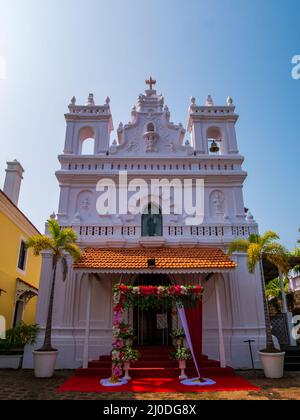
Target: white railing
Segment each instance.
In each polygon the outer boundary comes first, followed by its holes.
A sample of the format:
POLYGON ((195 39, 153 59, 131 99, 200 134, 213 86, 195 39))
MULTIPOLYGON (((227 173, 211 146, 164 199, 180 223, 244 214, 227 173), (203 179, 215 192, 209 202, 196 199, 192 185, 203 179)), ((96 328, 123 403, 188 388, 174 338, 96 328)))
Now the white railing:
MULTIPOLYGON (((190 226, 173 226, 175 225, 164 226, 163 231, 163 236, 166 240, 183 239, 194 239, 196 240, 203 239, 203 241, 212 239, 221 241, 232 240, 236 238, 248 238, 253 233, 257 233, 257 225, 255 224, 243 225, 212 225, 190 226)), ((78 234, 81 240, 90 240, 94 242, 98 242, 116 239, 116 240, 121 239, 139 241, 142 235, 140 226, 132 225, 126 226, 73 226, 73 228, 78 234)))
POLYGON ((121 162, 111 162, 107 161, 101 163, 97 162, 92 158, 87 158, 83 156, 82 158, 77 160, 76 159, 68 160, 61 156, 62 166, 61 171, 57 172, 63 174, 70 172, 80 172, 105 173, 113 171, 126 171, 143 172, 158 171, 162 173, 175 172, 184 172, 188 171, 193 172, 221 172, 223 173, 241 171, 241 164, 238 160, 234 162, 228 159, 223 159, 216 162, 212 159, 195 159, 193 163, 163 163, 148 163, 150 162, 142 163, 134 162, 136 163, 128 164, 121 162))

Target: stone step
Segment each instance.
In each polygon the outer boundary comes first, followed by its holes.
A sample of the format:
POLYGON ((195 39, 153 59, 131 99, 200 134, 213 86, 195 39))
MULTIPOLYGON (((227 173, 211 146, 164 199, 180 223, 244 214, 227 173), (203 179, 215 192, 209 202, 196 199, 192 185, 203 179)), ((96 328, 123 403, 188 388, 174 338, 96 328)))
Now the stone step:
POLYGON ((284 367, 286 371, 300 371, 300 350, 297 348, 290 348, 286 351, 285 362, 284 367))
POLYGON ((284 366, 284 370, 287 371, 294 371, 298 372, 299 371, 300 373, 300 363, 289 362, 285 362, 284 366))
MULTIPOLYGON (((131 368, 130 371, 130 376, 133 378, 175 378, 179 377, 180 373, 180 369, 168 368, 131 368)), ((231 376, 235 376, 235 371, 231 368, 225 368, 209 367, 207 368, 201 368, 200 371, 201 375, 205 377, 215 377, 221 376, 226 377, 231 376)), ((95 368, 90 368, 86 369, 76 369, 76 375, 79 376, 92 377, 96 376, 100 378, 107 378, 111 376, 111 368, 103 368, 99 369, 95 368)), ((186 368, 186 374, 190 377, 197 377, 196 369, 186 368)))
MULTIPOLYGON (((178 368, 178 362, 171 360, 164 360, 160 361, 154 360, 146 360, 142 359, 131 365, 135 368, 178 368)), ((89 362, 89 368, 109 368, 111 365, 111 359, 106 361, 97 361, 97 360, 89 362)), ((204 360, 203 363, 200 363, 200 366, 205 367, 220 367, 219 362, 215 361, 208 360, 204 360)), ((187 366, 193 368, 194 366, 193 361, 191 360, 187 362, 187 366)))

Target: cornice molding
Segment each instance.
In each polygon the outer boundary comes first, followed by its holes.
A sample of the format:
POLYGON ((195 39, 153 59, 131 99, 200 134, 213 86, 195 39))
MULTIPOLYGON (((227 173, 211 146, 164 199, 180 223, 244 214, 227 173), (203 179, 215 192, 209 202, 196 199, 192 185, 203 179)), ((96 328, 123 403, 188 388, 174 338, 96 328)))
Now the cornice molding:
POLYGON ((0 191, 0 211, 7 217, 20 229, 29 236, 38 235, 40 233, 25 215, 21 211, 20 209, 16 207, 2 191, 0 191))

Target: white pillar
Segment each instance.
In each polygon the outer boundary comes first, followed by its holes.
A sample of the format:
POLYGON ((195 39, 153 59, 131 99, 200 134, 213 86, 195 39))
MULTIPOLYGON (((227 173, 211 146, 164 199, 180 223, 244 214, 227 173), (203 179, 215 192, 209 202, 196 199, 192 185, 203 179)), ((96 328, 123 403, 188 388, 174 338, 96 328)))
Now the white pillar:
POLYGON ((216 275, 215 278, 215 288, 217 312, 218 324, 219 345, 219 349, 220 363, 221 368, 225 368, 226 366, 226 357, 225 352, 224 337, 223 333, 222 316, 221 308, 220 293, 220 275, 216 275))
POLYGON ((288 328, 289 340, 289 345, 295 347, 297 346, 297 342, 293 336, 292 332, 293 322, 293 316, 291 312, 289 312, 288 308, 287 299, 285 291, 284 277, 283 273, 279 270, 279 276, 281 288, 283 305, 283 312, 286 318, 287 328, 288 328))
POLYGON ((283 307, 283 311, 286 315, 288 312, 288 308, 286 295, 285 290, 284 278, 283 274, 279 269, 279 277, 281 288, 282 295, 283 307))
POLYGON ((86 314, 85 335, 84 343, 83 356, 83 367, 84 369, 88 368, 89 356, 89 346, 90 326, 91 302, 92 286, 92 278, 93 278, 92 274, 88 274, 87 277, 88 277, 87 286, 87 295, 86 314))

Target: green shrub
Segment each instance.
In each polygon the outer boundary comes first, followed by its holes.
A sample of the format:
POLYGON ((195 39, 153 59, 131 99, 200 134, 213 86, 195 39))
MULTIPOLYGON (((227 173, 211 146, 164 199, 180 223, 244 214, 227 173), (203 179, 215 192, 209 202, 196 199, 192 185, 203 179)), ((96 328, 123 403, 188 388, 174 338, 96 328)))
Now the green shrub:
POLYGON ((18 349, 22 349, 28 344, 34 344, 37 335, 39 331, 39 326, 35 324, 33 325, 28 325, 23 322, 21 322, 11 329, 6 332, 6 340, 0 340, 0 350, 18 349))

